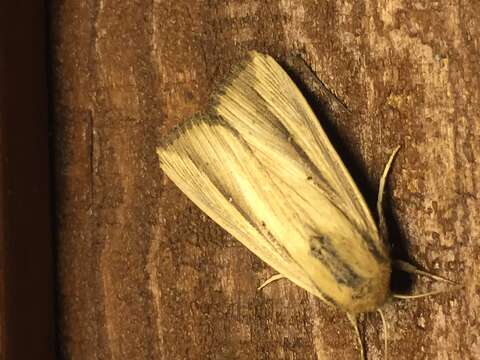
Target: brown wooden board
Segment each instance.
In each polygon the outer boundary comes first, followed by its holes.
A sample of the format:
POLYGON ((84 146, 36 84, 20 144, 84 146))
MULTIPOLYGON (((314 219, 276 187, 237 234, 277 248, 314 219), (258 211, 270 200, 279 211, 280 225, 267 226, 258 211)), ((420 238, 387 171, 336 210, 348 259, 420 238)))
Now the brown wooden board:
POLYGON ((47 88, 46 8, 42 1, 0 1, 0 356, 0 360, 55 359, 54 328, 54 268, 51 225, 51 208, 47 88))
MULTIPOLYGON (((354 333, 344 314, 330 310, 318 300, 286 281, 275 282, 260 293, 255 288, 274 272, 201 213, 160 171, 155 150, 163 135, 175 125, 207 107, 209 96, 235 63, 251 48, 270 54, 286 66, 302 88, 370 204, 374 204, 378 179, 391 150, 399 143, 403 146, 392 172, 388 194, 390 227, 395 255, 406 256, 423 267, 466 285, 463 291, 418 300, 400 301, 385 306, 391 359, 480 359, 479 228, 480 215, 478 154, 480 150, 480 41, 480 3, 441 1, 190 1, 54 1, 50 12, 54 53, 55 117, 59 290, 59 337, 62 359, 358 359, 354 333), (315 83, 290 58, 297 54, 304 58, 320 79, 349 107, 351 113, 329 112, 315 83)), ((380 318, 372 313, 362 323, 369 359, 383 359, 383 335, 380 318)), ((420 292, 435 286, 426 280, 413 285, 412 292, 420 292)))

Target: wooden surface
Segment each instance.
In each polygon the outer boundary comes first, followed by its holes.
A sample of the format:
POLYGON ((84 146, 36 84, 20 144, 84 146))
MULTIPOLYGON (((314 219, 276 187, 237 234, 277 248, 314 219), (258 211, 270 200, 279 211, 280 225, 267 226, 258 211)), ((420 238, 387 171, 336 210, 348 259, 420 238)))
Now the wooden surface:
POLYGON ((54 270, 50 181, 49 125, 47 87, 47 50, 46 7, 43 1, 0 1, 0 360, 55 359, 54 270))
MULTIPOLYGON (((155 148, 167 130, 197 112, 206 110, 209 94, 247 50, 254 49, 271 54, 286 66, 290 55, 300 55, 332 91, 349 107, 351 114, 329 112, 314 84, 294 66, 288 68, 306 94, 370 204, 374 202, 378 179, 390 151, 400 143, 403 147, 392 171, 389 199, 393 251, 466 286, 462 291, 419 300, 394 302, 385 307, 392 359, 480 359, 479 221, 480 83, 480 18, 480 3, 461 1, 226 1, 94 1, 67 0, 53 2, 51 14, 55 100, 56 178, 57 183, 60 356, 67 359, 357 359, 358 353, 353 330, 342 312, 332 312, 318 300, 284 280, 258 292, 255 288, 274 272, 203 215, 159 170, 155 148)), ((374 313, 361 322, 370 359, 383 359, 381 321, 374 313)), ((418 293, 436 285, 420 280, 411 290, 418 293)))

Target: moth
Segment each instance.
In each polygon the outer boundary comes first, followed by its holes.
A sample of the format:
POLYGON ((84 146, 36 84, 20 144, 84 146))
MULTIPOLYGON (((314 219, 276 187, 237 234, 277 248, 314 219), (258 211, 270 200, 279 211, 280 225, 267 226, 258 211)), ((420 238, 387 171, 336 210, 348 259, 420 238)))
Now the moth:
POLYGON ((407 263, 393 261, 385 241, 386 229, 383 213, 382 201, 387 175, 398 148, 392 153, 381 178, 377 206, 380 225, 376 224, 361 194, 301 92, 283 69, 271 56, 251 51, 245 61, 238 65, 214 99, 212 109, 208 114, 195 116, 167 135, 157 150, 161 169, 201 210, 260 258, 279 273, 260 286, 285 277, 328 304, 344 311, 352 322, 359 341, 362 359, 364 352, 357 324, 359 314, 377 310, 393 296, 390 290, 392 265, 399 266, 402 270, 445 280, 424 272, 407 263))

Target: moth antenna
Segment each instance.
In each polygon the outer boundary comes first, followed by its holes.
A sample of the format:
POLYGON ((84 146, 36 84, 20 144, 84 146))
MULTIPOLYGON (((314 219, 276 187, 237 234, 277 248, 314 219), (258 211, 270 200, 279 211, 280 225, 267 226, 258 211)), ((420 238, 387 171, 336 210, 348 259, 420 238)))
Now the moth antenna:
POLYGON ((351 114, 352 113, 348 108, 344 102, 331 90, 330 90, 301 55, 293 55, 288 57, 291 63, 299 64, 308 75, 309 78, 312 79, 315 84, 318 91, 319 91, 322 98, 327 98, 329 103, 327 104, 330 106, 336 111, 341 110, 344 112, 351 114))
POLYGON ((260 290, 271 283, 275 281, 279 280, 283 278, 285 278, 285 276, 281 274, 277 274, 272 276, 263 283, 256 289, 259 290, 260 290))
POLYGON ((412 264, 401 260, 393 260, 393 266, 398 269, 405 272, 421 276, 424 276, 438 281, 445 282, 455 286, 449 289, 436 290, 420 294, 409 295, 397 294, 393 294, 393 298, 404 299, 414 299, 421 298, 451 291, 457 290, 464 287, 448 279, 429 273, 418 268, 412 264))
POLYGON ((362 360, 366 360, 363 342, 362 339, 358 326, 358 320, 357 316, 353 314, 347 313, 347 316, 351 323, 354 328, 359 346, 360 348, 360 359, 362 360))
POLYGON ((393 262, 393 266, 399 270, 412 274, 428 277, 435 280, 443 282, 446 282, 452 285, 458 285, 458 284, 450 280, 437 275, 432 274, 422 270, 416 267, 416 266, 405 261, 399 260, 394 260, 393 262))
POLYGON ((382 310, 381 309, 377 309, 377 311, 379 314, 382 320, 384 333, 384 356, 385 360, 388 360, 388 329, 386 320, 382 310))
POLYGON ((400 148, 400 146, 397 146, 392 153, 385 167, 382 175, 380 180, 379 187, 377 202, 377 209, 379 220, 379 228, 382 238, 385 239, 387 238, 387 233, 388 231, 385 219, 383 205, 383 199, 386 183, 387 178, 389 173, 394 159, 400 148))
POLYGON ((448 289, 437 290, 419 294, 410 295, 396 294, 392 294, 393 299, 394 298, 407 300, 412 299, 416 299, 430 296, 448 292, 458 290, 464 287, 461 285, 459 285, 452 288, 448 289))

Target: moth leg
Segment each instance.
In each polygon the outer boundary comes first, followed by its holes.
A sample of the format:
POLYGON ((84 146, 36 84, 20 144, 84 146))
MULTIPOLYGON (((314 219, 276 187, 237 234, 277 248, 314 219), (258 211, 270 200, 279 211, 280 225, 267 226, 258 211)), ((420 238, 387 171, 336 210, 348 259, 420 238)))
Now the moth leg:
POLYGON ((362 339, 358 326, 358 318, 353 314, 347 313, 347 316, 351 323, 355 331, 357 339, 360 349, 360 359, 362 360, 366 360, 363 342, 362 339))
POLYGON ((283 278, 285 278, 285 276, 281 274, 277 274, 272 276, 263 283, 256 289, 259 290, 260 290, 269 284, 275 281, 279 280, 283 278))
POLYGON ((452 281, 442 277, 427 272, 419 269, 415 266, 407 262, 400 260, 393 260, 393 266, 398 269, 405 272, 421 276, 425 276, 438 281, 445 282, 454 286, 453 288, 441 290, 436 290, 420 294, 409 295, 397 294, 393 294, 393 298, 406 299, 416 299, 451 291, 457 290, 463 287, 452 281))
POLYGON ((388 231, 385 219, 383 205, 383 199, 386 183, 387 178, 392 165, 394 159, 396 155, 400 148, 400 146, 397 146, 392 153, 385 167, 382 175, 380 180, 378 196, 377 201, 377 209, 379 220, 379 227, 380 233, 383 239, 386 239, 388 234, 387 233, 388 231))

